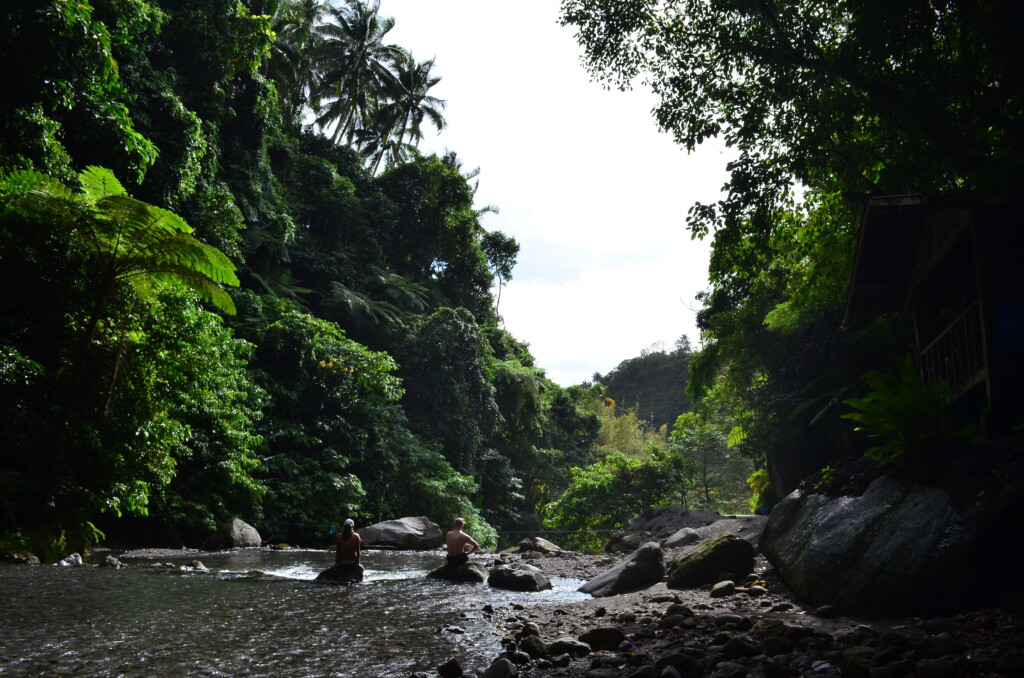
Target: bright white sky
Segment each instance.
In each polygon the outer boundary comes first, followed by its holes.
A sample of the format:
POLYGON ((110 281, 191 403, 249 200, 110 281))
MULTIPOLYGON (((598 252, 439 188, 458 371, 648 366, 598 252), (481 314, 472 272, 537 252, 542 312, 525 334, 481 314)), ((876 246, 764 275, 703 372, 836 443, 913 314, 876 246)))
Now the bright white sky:
POLYGON ((691 240, 685 226, 686 211, 695 201, 714 202, 727 178, 723 148, 706 146, 690 156, 658 128, 650 112, 656 100, 646 91, 608 91, 590 79, 582 65, 572 30, 557 24, 559 3, 554 0, 381 0, 380 14, 397 20, 388 41, 410 50, 417 60, 436 59, 433 73, 444 78, 430 92, 446 101, 447 129, 438 136, 431 127, 420 147, 426 153, 455 150, 467 171, 480 167, 477 208, 494 204, 501 212, 483 216, 483 227, 513 236, 521 247, 512 279, 502 291, 499 309, 508 331, 529 345, 539 367, 564 387, 590 379, 595 372, 605 373, 659 341, 669 350, 684 332, 697 347, 699 335, 695 325, 696 293, 706 287, 709 243, 691 240))

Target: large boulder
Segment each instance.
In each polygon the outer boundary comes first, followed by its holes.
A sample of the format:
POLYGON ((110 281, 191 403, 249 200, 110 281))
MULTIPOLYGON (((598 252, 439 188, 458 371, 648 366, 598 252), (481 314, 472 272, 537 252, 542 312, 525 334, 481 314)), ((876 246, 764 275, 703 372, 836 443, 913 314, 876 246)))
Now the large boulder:
POLYGON ((643 545, 619 564, 584 583, 578 590, 596 597, 605 597, 638 590, 651 586, 661 581, 665 573, 661 547, 655 542, 649 542, 643 545))
POLYGON ((488 572, 484 566, 474 561, 471 561, 457 566, 453 566, 446 563, 436 568, 427 574, 427 578, 440 579, 460 583, 482 583, 488 580, 488 572))
POLYGON ((216 533, 208 540, 204 546, 207 550, 214 550, 258 547, 262 545, 262 539, 257 530, 252 526, 238 518, 233 518, 219 524, 216 533))
POLYGON ((671 588, 693 588, 717 582, 722 574, 729 573, 731 577, 741 578, 752 572, 754 564, 754 548, 750 542, 734 534, 722 534, 694 545, 673 558, 669 565, 667 585, 671 588))
POLYGON ((885 475, 873 481, 861 497, 831 497, 794 491, 774 508, 761 538, 761 549, 796 595, 816 605, 832 604, 844 612, 875 615, 934 614, 984 604, 994 582, 1011 580, 1012 569, 1004 554, 1013 548, 1006 543, 1006 535, 1018 526, 1022 517, 1020 488, 1006 488, 999 496, 962 513, 955 509, 948 494, 939 489, 906 483, 885 475))
POLYGON ((538 568, 525 563, 518 562, 499 565, 492 569, 487 580, 490 587, 516 591, 535 592, 552 588, 551 580, 538 568))
POLYGON ((563 551, 560 547, 549 541, 540 537, 533 536, 522 539, 519 543, 518 547, 520 551, 533 551, 543 553, 557 553, 563 551))
POLYGON ((444 536, 439 526, 425 517, 406 517, 400 519, 383 521, 360 529, 359 534, 365 546, 391 548, 405 550, 427 550, 437 548, 444 544, 444 536))

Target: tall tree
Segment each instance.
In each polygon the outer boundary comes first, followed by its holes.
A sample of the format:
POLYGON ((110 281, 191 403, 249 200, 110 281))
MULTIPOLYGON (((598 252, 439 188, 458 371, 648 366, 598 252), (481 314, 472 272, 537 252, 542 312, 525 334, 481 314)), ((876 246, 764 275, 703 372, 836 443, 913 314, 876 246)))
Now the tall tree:
POLYGON ((430 74, 435 60, 418 62, 409 54, 404 54, 396 65, 395 79, 383 94, 382 101, 374 115, 372 129, 376 134, 378 148, 372 162, 375 170, 385 157, 393 166, 413 155, 424 135, 423 123, 426 119, 440 132, 448 125, 442 113, 446 102, 430 94, 429 90, 438 84, 442 78, 430 74))
POLYGON ((350 145, 357 132, 369 118, 375 106, 377 93, 386 89, 396 78, 391 68, 406 54, 400 46, 384 43, 386 35, 394 26, 394 18, 378 16, 379 0, 369 3, 358 0, 349 0, 348 5, 330 8, 327 13, 330 21, 318 27, 318 46, 313 51, 313 58, 317 61, 320 78, 314 97, 314 109, 318 112, 317 123, 322 129, 334 128, 332 139, 336 141, 344 135, 350 145))

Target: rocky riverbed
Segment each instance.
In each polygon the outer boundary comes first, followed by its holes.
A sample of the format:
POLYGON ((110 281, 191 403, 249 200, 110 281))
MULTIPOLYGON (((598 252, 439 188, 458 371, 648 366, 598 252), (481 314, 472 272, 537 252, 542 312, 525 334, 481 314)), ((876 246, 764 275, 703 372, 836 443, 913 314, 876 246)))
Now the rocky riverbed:
MULTIPOLYGON (((629 677, 690 678, 915 678, 1024 677, 1024 615, 1000 609, 988 609, 942 618, 867 619, 843 616, 828 607, 814 609, 798 601, 762 556, 757 557, 754 573, 740 582, 680 590, 668 589, 664 582, 636 592, 552 606, 539 605, 531 608, 486 609, 482 611, 502 633, 504 650, 490 667, 461 666, 455 661, 437 668, 440 676, 478 675, 493 678, 511 676, 593 678, 629 677)), ((496 557, 488 565, 520 559, 540 568, 549 576, 589 579, 616 564, 618 556, 527 552, 496 557)), ((747 519, 721 520, 703 529, 702 537, 734 531, 754 539, 760 523, 751 525, 747 519)))

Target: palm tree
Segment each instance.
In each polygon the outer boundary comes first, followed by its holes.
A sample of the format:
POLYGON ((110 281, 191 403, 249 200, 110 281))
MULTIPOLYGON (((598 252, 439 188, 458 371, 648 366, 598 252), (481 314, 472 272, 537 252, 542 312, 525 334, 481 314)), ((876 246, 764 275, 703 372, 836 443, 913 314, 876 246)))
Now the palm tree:
POLYGON ((328 7, 323 0, 270 0, 265 11, 272 16, 272 26, 275 36, 270 55, 265 64, 265 72, 277 85, 280 105, 285 124, 297 129, 301 124, 304 110, 310 105, 315 83, 315 70, 310 54, 315 45, 316 32, 328 7))
POLYGON ((349 144, 371 114, 376 102, 377 94, 393 84, 395 77, 390 68, 399 61, 404 52, 399 46, 384 43, 385 36, 394 26, 394 18, 383 18, 378 15, 379 0, 368 3, 357 0, 349 0, 348 5, 327 10, 332 22, 322 24, 318 29, 319 46, 311 51, 318 68, 320 82, 314 94, 314 108, 318 111, 317 124, 323 129, 334 126, 332 140, 336 142, 344 132, 349 144))
POLYGON ((380 135, 380 142, 375 150, 374 171, 386 155, 391 164, 396 164, 415 154, 417 145, 423 138, 423 123, 426 118, 440 132, 447 124, 442 112, 447 102, 429 94, 429 90, 440 82, 441 77, 430 75, 435 59, 419 62, 406 52, 397 63, 395 82, 385 93, 386 103, 381 104, 374 116, 380 135))

